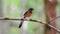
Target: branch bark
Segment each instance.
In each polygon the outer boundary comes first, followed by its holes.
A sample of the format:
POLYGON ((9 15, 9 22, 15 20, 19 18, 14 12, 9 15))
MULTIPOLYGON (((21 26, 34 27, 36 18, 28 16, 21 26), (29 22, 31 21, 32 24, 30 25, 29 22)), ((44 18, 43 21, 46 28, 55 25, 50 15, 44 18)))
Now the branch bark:
MULTIPOLYGON (((29 19, 24 19, 26 21, 30 21, 39 23, 47 25, 53 29, 55 31, 59 32, 60 34, 60 30, 55 27, 54 26, 47 23, 46 23, 36 20, 31 19, 27 20, 29 19)), ((0 20, 20 20, 18 21, 23 20, 23 19, 18 19, 6 18, 0 18, 0 20)), ((60 18, 60 16, 56 17, 51 20, 51 22, 58 18, 60 18)))

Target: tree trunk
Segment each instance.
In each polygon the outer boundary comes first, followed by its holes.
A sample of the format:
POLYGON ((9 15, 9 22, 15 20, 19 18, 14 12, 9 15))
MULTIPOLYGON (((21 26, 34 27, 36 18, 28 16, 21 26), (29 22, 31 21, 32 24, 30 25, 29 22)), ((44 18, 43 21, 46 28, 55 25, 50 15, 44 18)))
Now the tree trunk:
MULTIPOLYGON (((56 2, 57 4, 56 0, 47 0, 43 1, 45 2, 45 8, 46 18, 46 22, 50 21, 52 18, 56 17, 56 11, 55 13, 56 6, 56 2)), ((48 31, 46 28, 46 34, 56 34, 56 31, 55 30, 51 28, 52 29, 48 29, 48 31)), ((55 28, 56 26, 55 22, 56 24, 55 20, 54 22, 47 23, 53 25, 55 28)))

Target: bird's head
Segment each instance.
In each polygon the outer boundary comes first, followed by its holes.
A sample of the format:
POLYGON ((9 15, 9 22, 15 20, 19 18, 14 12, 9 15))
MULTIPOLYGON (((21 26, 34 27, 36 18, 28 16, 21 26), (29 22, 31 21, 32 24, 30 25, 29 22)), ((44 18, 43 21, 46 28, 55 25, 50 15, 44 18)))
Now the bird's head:
POLYGON ((29 8, 29 11, 35 10, 33 8, 29 8))

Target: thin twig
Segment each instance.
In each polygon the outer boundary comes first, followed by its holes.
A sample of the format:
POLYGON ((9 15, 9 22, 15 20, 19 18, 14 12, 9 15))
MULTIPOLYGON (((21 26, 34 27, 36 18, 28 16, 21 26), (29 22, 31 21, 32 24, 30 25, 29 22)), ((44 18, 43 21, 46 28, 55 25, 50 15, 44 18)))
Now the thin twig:
POLYGON ((56 17, 52 19, 49 21, 47 22, 51 22, 57 19, 58 18, 60 18, 60 16, 56 17))

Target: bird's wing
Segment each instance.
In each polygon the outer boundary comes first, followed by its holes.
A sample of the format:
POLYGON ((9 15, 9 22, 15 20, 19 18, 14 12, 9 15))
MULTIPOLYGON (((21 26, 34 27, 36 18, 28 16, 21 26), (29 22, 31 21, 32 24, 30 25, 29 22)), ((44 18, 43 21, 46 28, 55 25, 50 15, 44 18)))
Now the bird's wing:
POLYGON ((24 15, 28 12, 27 10, 24 15))

